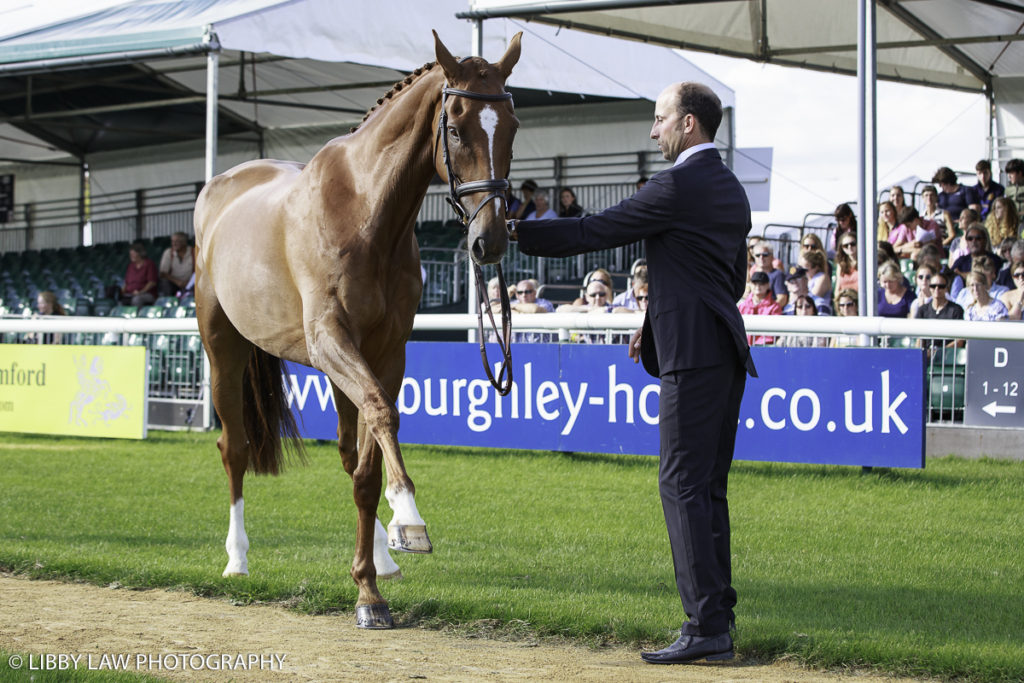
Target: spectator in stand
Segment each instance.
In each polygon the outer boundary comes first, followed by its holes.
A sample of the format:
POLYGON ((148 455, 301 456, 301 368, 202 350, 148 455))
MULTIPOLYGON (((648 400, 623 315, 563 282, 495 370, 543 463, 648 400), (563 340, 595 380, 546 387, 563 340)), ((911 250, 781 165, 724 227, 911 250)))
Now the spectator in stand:
POLYGON ((808 282, 808 290, 818 306, 821 313, 832 314, 832 302, 831 281, 826 272, 827 262, 824 251, 810 250, 802 253, 798 260, 798 265, 806 271, 808 282))
POLYGON ((991 211, 984 223, 993 243, 999 244, 1005 239, 1016 240, 1020 235, 1020 220, 1013 202, 1005 197, 994 198, 991 211))
POLYGON ((978 183, 972 188, 975 201, 978 205, 981 218, 985 219, 989 214, 991 205, 996 198, 1003 197, 1005 189, 1001 184, 992 180, 991 164, 987 159, 979 160, 975 167, 978 183))
POLYGON ((609 312, 613 309, 611 304, 612 296, 612 289, 598 278, 591 278, 587 284, 584 297, 586 303, 580 304, 564 304, 558 307, 557 312, 577 312, 600 313, 609 312))
POLYGON ((930 265, 922 265, 917 268, 915 276, 916 292, 917 296, 911 304, 908 317, 912 318, 916 318, 917 311, 923 306, 929 304, 933 295, 930 285, 931 279, 936 272, 930 265))
POLYGON ((879 241, 878 246, 876 260, 876 269, 881 268, 882 265, 886 263, 891 263, 899 267, 899 260, 891 244, 887 241, 879 241))
POLYGON ((126 271, 123 288, 112 287, 108 292, 108 296, 117 300, 124 305, 140 306, 152 304, 156 298, 158 275, 155 263, 147 257, 144 243, 136 242, 129 247, 129 264, 126 271))
POLYGON ((974 223, 967 228, 964 238, 969 253, 958 258, 951 266, 956 273, 966 280, 966 276, 971 269, 973 260, 981 255, 986 255, 991 259, 997 272, 1003 266, 1003 259, 992 252, 990 239, 987 231, 981 223, 974 223))
POLYGON ((538 220, 555 218, 559 217, 554 210, 550 208, 549 199, 548 195, 546 191, 539 191, 534 194, 533 199, 535 206, 534 211, 527 214, 524 220, 538 220))
POLYGON ((549 313, 554 311, 554 307, 552 303, 546 299, 538 298, 539 285, 538 281, 534 279, 526 279, 519 282, 516 287, 516 296, 511 303, 512 310, 521 313, 549 313))
POLYGON ((834 290, 836 294, 844 289, 859 290, 859 277, 857 257, 857 238, 855 234, 844 234, 840 240, 835 260, 838 271, 834 290))
POLYGON ((836 221, 836 227, 832 234, 830 245, 830 251, 834 253, 836 250, 836 246, 843 234, 850 233, 856 236, 858 227, 856 217, 852 209, 848 204, 844 203, 837 206, 834 212, 834 216, 836 221))
MULTIPOLYGON (((837 297, 837 314, 841 317, 854 317, 859 315, 858 308, 858 292, 853 290, 842 290, 837 297)), ((857 335, 837 335, 831 339, 831 347, 835 348, 855 346, 859 346, 859 340, 857 335)))
MULTIPOLYGON (((647 270, 644 268, 635 275, 631 283, 631 288, 628 290, 631 294, 631 301, 635 302, 636 308, 618 305, 613 302, 613 312, 618 313, 632 313, 637 311, 644 312, 648 311, 649 297, 649 290, 647 270)), ((624 340, 628 342, 628 338, 624 340)))
MULTIPOLYGON (((516 287, 516 297, 510 301, 510 307, 513 312, 527 314, 537 314, 554 312, 554 306, 549 300, 538 297, 539 283, 534 279, 526 279, 519 282, 516 287)), ((520 343, 540 343, 557 341, 557 333, 534 331, 513 333, 513 341, 520 343)), ((518 326, 529 326, 525 322, 518 326)))
POLYGON ((955 232, 951 220, 947 222, 947 218, 946 214, 938 205, 938 193, 936 189, 933 185, 925 185, 920 192, 921 204, 920 214, 923 220, 935 222, 939 227, 939 234, 936 236, 941 244, 945 244, 947 235, 951 235, 955 232))
POLYGON ((583 215, 583 208, 578 204, 576 195, 571 188, 565 187, 560 190, 560 205, 558 211, 558 217, 578 217, 583 215))
POLYGON ((1014 202, 1015 207, 1019 216, 1024 217, 1024 160, 1014 158, 1007 162, 1005 169, 1007 177, 1007 184, 1004 190, 1004 196, 1014 202))
MULTIPOLYGON (((782 310, 778 303, 774 300, 768 275, 761 271, 755 271, 750 277, 752 288, 750 293, 738 303, 739 311, 745 315, 782 315, 782 310)), ((773 344, 775 340, 773 336, 759 335, 754 336, 748 335, 748 344, 761 346, 773 344)))
POLYGON ((981 222, 978 213, 974 209, 968 208, 962 211, 957 221, 953 224, 954 228, 952 232, 948 234, 943 246, 946 247, 949 253, 949 264, 951 265, 959 258, 970 253, 970 249, 963 238, 963 236, 969 226, 981 222))
POLYGON ((579 307, 588 305, 586 295, 587 290, 591 282, 595 281, 603 284, 608 288, 609 294, 609 304, 613 301, 612 290, 612 279, 609 271, 603 268, 598 268, 585 275, 582 284, 579 297, 570 305, 579 307))
MULTIPOLYGON (((826 253, 827 274, 832 278, 833 272, 833 264, 825 250, 822 240, 817 234, 812 233, 808 233, 802 237, 800 250, 802 254, 808 250, 817 250, 826 253)), ((776 259, 776 267, 781 269, 781 261, 776 259)))
POLYGON ((973 208, 976 212, 980 208, 972 189, 962 185, 958 182, 957 175, 949 167, 939 167, 931 181, 937 183, 941 191, 938 199, 940 208, 947 212, 950 217, 959 215, 966 208, 973 208))
MULTIPOLYGON (((1022 298, 1024 298, 1024 262, 1014 261, 1011 267, 1011 277, 1015 285, 1015 288, 1006 292, 1001 295, 1000 299, 1004 305, 1008 310, 1008 318, 1012 320, 1022 320, 1022 298)), ((1018 241, 1018 244, 1024 245, 1024 242, 1018 241)))
POLYGON ((901 318, 907 318, 909 314, 911 305, 915 298, 912 290, 906 286, 906 280, 900 271, 899 267, 891 263, 887 263, 879 267, 878 275, 881 286, 877 289, 877 314, 882 317, 901 318))
POLYGON ((1024 240, 1018 239, 1011 245, 1009 259, 1009 266, 1001 269, 997 276, 996 283, 1011 289, 1019 289, 1020 285, 1013 278, 1014 269, 1024 263, 1024 240))
MULTIPOLYGON (((996 275, 995 265, 989 257, 985 255, 979 255, 972 260, 971 272, 975 272, 982 273, 986 279, 987 290, 989 298, 998 299, 1002 294, 1008 292, 1009 288, 995 283, 996 275)), ((955 301, 966 310, 973 300, 973 290, 969 287, 963 287, 956 296, 955 301)))
POLYGON ((936 240, 936 234, 939 230, 938 225, 933 222, 925 222, 914 207, 905 207, 899 217, 900 224, 890 233, 888 241, 892 244, 897 257, 915 259, 922 245, 936 240))
POLYGON ((641 306, 638 297, 642 291, 645 295, 648 289, 648 274, 646 265, 642 265, 634 269, 634 273, 630 280, 630 287, 615 297, 612 302, 614 308, 632 311, 641 310, 646 310, 646 306, 641 306))
POLYGON ((768 276, 771 291, 775 300, 782 309, 788 304, 788 294, 783 271, 774 267, 774 256, 771 244, 767 241, 761 241, 756 244, 753 250, 754 263, 752 273, 761 272, 768 276))
MULTIPOLYGON (((38 293, 36 302, 37 306, 37 314, 40 316, 66 316, 67 312, 59 302, 54 292, 49 290, 45 290, 38 293)), ((27 343, 59 344, 62 344, 62 334, 50 332, 48 333, 42 333, 40 338, 38 333, 30 332, 25 335, 24 342, 27 343)))
POLYGON ((889 192, 889 202, 890 200, 895 207, 897 218, 904 209, 907 208, 907 205, 904 191, 902 187, 898 185, 894 185, 889 192))
MULTIPOLYGON (((778 338, 776 345, 790 347, 825 347, 829 346, 829 338, 825 336, 797 335, 789 335, 778 338)), ((793 307, 796 315, 801 316, 817 316, 818 312, 817 307, 812 297, 807 294, 797 297, 793 307)))
POLYGON ((513 196, 508 204, 507 214, 507 218, 512 219, 520 219, 534 211, 534 195, 538 186, 536 182, 531 179, 527 179, 521 184, 520 191, 522 198, 517 198, 513 196))
POLYGON ((803 267, 796 267, 794 272, 786 276, 786 281, 789 297, 789 302, 783 310, 783 315, 793 315, 796 313, 795 306, 795 301, 802 296, 810 296, 815 301, 819 314, 827 315, 831 315, 831 308, 823 303, 823 301, 814 297, 809 290, 809 282, 807 270, 803 267))
POLYGON ((973 302, 965 308, 964 319, 974 321, 995 321, 1008 319, 1008 310, 1001 300, 990 298, 986 276, 984 272, 975 270, 970 273, 967 278, 967 286, 973 296, 973 302))
MULTIPOLYGON (((932 275, 929 281, 929 288, 931 292, 931 298, 928 303, 919 307, 914 317, 918 319, 961 320, 965 314, 962 307, 946 298, 949 286, 949 280, 947 274, 939 272, 932 275)), ((935 347, 956 346, 958 342, 954 339, 937 339, 921 338, 920 343, 921 348, 931 349, 935 347)))
POLYGON ((175 232, 171 237, 171 246, 164 251, 160 260, 158 290, 159 296, 179 296, 184 291, 194 271, 194 250, 189 246, 187 235, 182 232, 175 232))
POLYGON ((877 238, 879 241, 888 240, 890 233, 897 227, 897 214, 894 204, 890 201, 884 201, 879 206, 879 217, 877 229, 877 238))

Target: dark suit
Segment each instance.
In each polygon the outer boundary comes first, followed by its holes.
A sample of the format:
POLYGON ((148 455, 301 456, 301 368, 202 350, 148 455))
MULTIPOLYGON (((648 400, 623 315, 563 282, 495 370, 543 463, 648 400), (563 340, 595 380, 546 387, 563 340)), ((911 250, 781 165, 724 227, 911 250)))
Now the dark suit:
POLYGON ((520 251, 529 254, 557 257, 620 246, 644 239, 649 273, 649 306, 643 327, 641 355, 645 370, 661 379, 659 485, 672 549, 677 583, 689 623, 683 625, 683 634, 714 635, 728 631, 737 597, 731 586, 728 508, 726 498, 727 478, 732 459, 740 404, 747 374, 755 375, 742 318, 736 306, 744 291, 746 266, 746 237, 751 227, 749 206, 744 190, 715 149, 697 152, 681 164, 657 174, 632 197, 593 217, 519 222, 517 230, 520 251))

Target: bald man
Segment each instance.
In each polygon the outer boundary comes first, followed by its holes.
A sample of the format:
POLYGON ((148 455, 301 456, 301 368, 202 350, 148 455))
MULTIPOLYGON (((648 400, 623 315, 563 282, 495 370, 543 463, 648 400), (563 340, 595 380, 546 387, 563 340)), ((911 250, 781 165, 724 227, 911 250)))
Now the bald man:
POLYGON ((657 99, 651 136, 672 167, 656 174, 633 196, 599 214, 586 217, 516 222, 510 229, 522 252, 538 256, 561 257, 621 246, 643 239, 648 263, 649 305, 642 328, 632 336, 627 354, 661 381, 659 412, 660 448, 659 486, 680 596, 688 620, 682 624, 680 637, 665 649, 640 654, 649 663, 670 664, 734 657, 732 636, 736 593, 731 584, 730 526, 726 495, 741 401, 747 374, 755 375, 742 318, 734 303, 744 295, 747 237, 752 223, 745 191, 712 144, 722 118, 721 101, 705 84, 679 82, 666 88, 657 99))

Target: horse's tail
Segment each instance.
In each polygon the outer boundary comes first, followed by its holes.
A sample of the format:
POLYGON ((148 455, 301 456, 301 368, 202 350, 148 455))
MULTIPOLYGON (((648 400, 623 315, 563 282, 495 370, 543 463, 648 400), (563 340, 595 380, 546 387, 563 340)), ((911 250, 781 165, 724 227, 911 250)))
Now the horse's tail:
POLYGON ((286 440, 286 446, 301 462, 305 462, 305 453, 294 416, 289 408, 286 394, 282 382, 282 364, 280 359, 254 346, 243 378, 243 422, 250 455, 247 469, 258 474, 279 474, 283 468, 282 438, 286 440))

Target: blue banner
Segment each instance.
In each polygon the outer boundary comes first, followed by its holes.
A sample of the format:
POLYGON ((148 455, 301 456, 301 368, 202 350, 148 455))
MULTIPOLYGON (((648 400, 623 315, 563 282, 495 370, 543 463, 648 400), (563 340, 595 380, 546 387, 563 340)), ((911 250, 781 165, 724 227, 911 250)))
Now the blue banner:
MULTIPOLYGON (((626 357, 624 346, 573 344, 519 344, 514 346, 514 387, 509 395, 501 398, 483 376, 478 349, 473 343, 408 343, 406 375, 397 402, 401 418, 401 442, 501 448, 658 455, 659 383, 626 357)), ((760 377, 747 379, 737 437, 736 458, 745 460, 916 468, 924 466, 925 410, 925 361, 921 350, 893 349, 844 349, 754 348, 754 358, 760 377)), ((285 379, 289 402, 308 438, 336 439, 337 417, 330 384, 324 374, 289 362, 285 379)))

